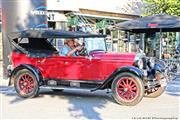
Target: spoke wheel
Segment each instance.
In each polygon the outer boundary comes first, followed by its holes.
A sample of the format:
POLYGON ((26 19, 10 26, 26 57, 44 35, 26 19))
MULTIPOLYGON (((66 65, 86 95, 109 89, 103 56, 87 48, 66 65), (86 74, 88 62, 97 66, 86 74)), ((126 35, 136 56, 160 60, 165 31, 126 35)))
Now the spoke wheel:
POLYGON ((137 85, 134 81, 133 78, 123 77, 118 81, 116 88, 116 90, 119 96, 120 97, 125 100, 128 101, 135 99, 138 95, 138 90, 137 85))
POLYGON ((25 69, 18 71, 15 75, 15 80, 14 84, 16 91, 18 94, 20 96, 25 98, 30 97, 34 97, 38 94, 39 90, 38 82, 34 74, 30 71, 26 69, 25 69))
POLYGON ((121 73, 121 74, 117 76, 114 80, 112 84, 112 94, 114 98, 119 104, 126 105, 135 105, 141 101, 143 97, 144 93, 144 86, 141 79, 134 75, 130 73, 121 73))

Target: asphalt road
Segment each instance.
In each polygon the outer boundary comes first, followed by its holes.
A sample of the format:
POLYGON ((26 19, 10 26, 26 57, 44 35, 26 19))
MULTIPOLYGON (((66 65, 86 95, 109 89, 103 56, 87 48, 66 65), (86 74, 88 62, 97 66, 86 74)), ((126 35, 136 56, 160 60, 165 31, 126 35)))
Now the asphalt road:
POLYGON ((180 100, 179 93, 177 92, 180 88, 180 79, 175 79, 174 81, 169 83, 166 91, 163 95, 157 98, 144 98, 140 103, 135 106, 125 106, 119 105, 112 99, 110 94, 106 94, 106 91, 100 91, 93 93, 83 90, 64 90, 64 92, 55 92, 47 90, 42 90, 40 96, 32 99, 23 99, 17 96, 14 88, 6 86, 7 82, 5 80, 1 80, 0 89, 1 105, 1 109, 0 113, 1 119, 19 119, 17 120, 24 119, 61 119, 91 119, 97 120, 112 119, 172 119, 180 119, 180 100), (175 87, 172 85, 178 85, 175 87))
POLYGON ((171 95, 180 96, 180 75, 179 75, 175 77, 169 82, 168 83, 168 84, 166 88, 166 93, 170 94, 171 95))

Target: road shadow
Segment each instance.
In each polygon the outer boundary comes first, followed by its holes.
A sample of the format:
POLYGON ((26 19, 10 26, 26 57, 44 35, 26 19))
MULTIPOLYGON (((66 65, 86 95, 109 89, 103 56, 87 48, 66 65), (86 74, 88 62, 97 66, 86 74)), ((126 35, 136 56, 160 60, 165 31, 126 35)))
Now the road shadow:
POLYGON ((26 100, 18 96, 17 95, 17 94, 14 88, 15 87, 5 86, 0 86, 0 94, 4 94, 2 95, 13 97, 14 99, 10 101, 10 104, 12 104, 20 102, 26 100))
POLYGON ((166 93, 166 94, 177 97, 179 97, 180 95, 179 93, 167 92, 166 93))
POLYGON ((70 108, 69 106, 68 110, 70 114, 73 118, 78 119, 102 120, 100 113, 99 114, 98 109, 102 109, 106 107, 107 106, 105 106, 108 101, 114 102, 111 97, 112 96, 105 93, 107 92, 103 91, 100 91, 93 93, 87 91, 81 90, 66 90, 62 92, 52 92, 54 91, 46 92, 42 92, 41 95, 50 95, 51 97, 60 96, 58 97, 63 98, 65 97, 70 105, 70 108))
POLYGON ((180 96, 180 76, 178 76, 176 75, 172 81, 171 79, 170 83, 169 81, 166 87, 166 94, 173 96, 180 96))
MULTIPOLYGON (((94 119, 98 120, 102 120, 101 115, 101 113, 97 110, 105 108, 108 101, 115 103, 113 102, 115 102, 111 97, 111 95, 106 93, 106 91, 98 91, 93 93, 87 90, 65 90, 62 92, 57 92, 46 89, 46 90, 41 89, 40 91, 40 95, 37 98, 42 98, 46 95, 47 95, 54 98, 54 97, 58 97, 60 99, 64 99, 68 100, 69 105, 68 105, 67 109, 69 112, 70 116, 71 116, 75 119, 85 119, 94 120, 94 119)), ((18 96, 14 88, 15 87, 5 86, 0 86, 0 94, 13 98, 9 103, 11 104, 15 104, 24 101, 29 99, 22 98, 18 96)), ((32 98, 35 99, 37 99, 36 98, 32 98)))

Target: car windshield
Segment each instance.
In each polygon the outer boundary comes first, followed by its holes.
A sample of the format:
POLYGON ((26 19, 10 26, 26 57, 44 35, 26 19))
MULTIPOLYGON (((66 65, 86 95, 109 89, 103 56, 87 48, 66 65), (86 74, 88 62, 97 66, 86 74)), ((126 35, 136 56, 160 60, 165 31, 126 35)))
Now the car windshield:
POLYGON ((86 48, 88 53, 95 50, 100 51, 106 51, 106 49, 105 38, 85 38, 85 46, 86 48))

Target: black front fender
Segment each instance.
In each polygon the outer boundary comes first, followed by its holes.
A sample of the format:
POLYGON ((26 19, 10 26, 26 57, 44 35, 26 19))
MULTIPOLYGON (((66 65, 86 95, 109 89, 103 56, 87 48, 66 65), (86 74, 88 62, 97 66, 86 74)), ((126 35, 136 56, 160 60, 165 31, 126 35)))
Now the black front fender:
POLYGON ((161 72, 165 72, 165 68, 160 64, 155 64, 154 66, 154 70, 157 71, 161 72))
POLYGON ((160 64, 155 64, 153 68, 148 71, 148 74, 147 76, 151 81, 154 77, 155 79, 156 72, 165 73, 166 75, 165 71, 165 67, 160 64))
POLYGON ((39 85, 42 85, 42 76, 40 71, 35 67, 31 65, 27 64, 22 64, 18 66, 14 69, 13 70, 10 75, 10 78, 8 86, 9 84, 9 86, 13 84, 14 80, 14 76, 19 70, 26 69, 30 71, 34 74, 36 78, 39 82, 39 85))
POLYGON ((142 79, 143 79, 144 75, 142 71, 138 68, 133 66, 125 66, 120 68, 119 68, 114 71, 104 82, 103 84, 99 86, 95 89, 93 90, 103 89, 107 88, 108 85, 111 84, 115 77, 119 74, 125 72, 129 72, 133 74, 142 79))

